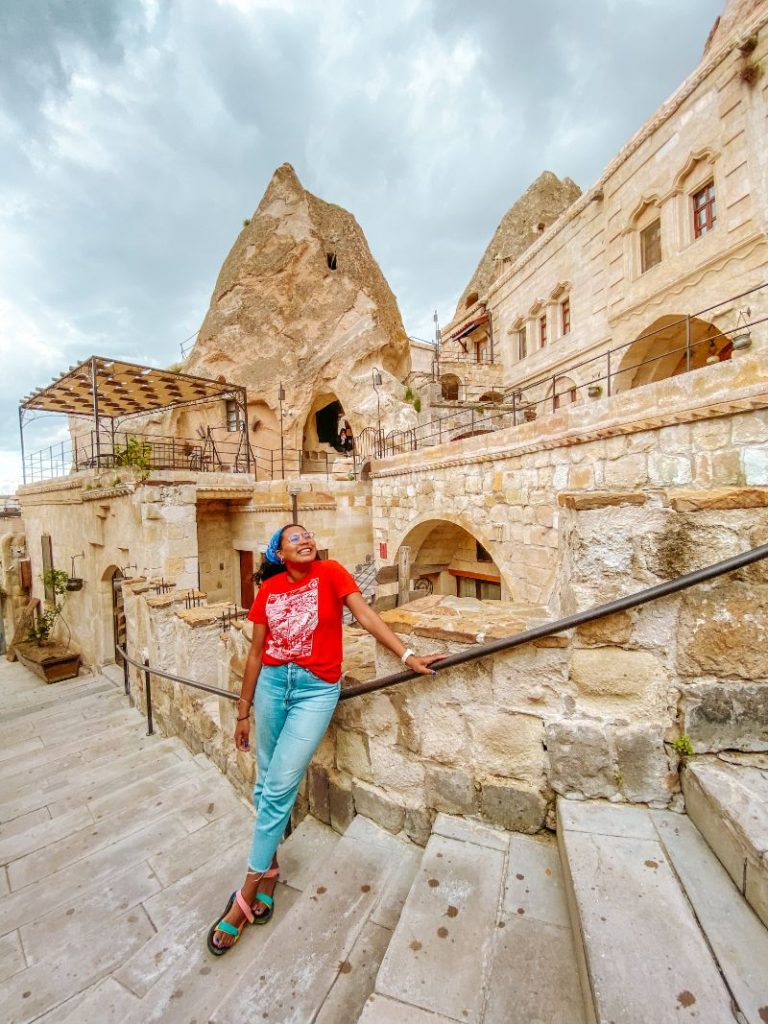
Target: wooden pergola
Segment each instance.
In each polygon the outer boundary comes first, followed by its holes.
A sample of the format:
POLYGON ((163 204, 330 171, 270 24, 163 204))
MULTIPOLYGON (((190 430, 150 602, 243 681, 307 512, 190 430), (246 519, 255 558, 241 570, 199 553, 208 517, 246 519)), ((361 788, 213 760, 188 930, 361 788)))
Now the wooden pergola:
MULTIPOLYGON (((25 417, 32 411, 38 411, 93 418, 94 423, 97 465, 100 460, 100 426, 107 419, 113 433, 115 421, 149 414, 174 407, 195 405, 217 400, 235 401, 239 411, 238 422, 247 424, 247 390, 240 385, 93 355, 83 362, 73 366, 49 384, 30 393, 19 403, 19 421, 21 441, 22 465, 25 457, 24 434, 25 417)), ((245 457, 250 465, 250 449, 246 442, 245 457)))

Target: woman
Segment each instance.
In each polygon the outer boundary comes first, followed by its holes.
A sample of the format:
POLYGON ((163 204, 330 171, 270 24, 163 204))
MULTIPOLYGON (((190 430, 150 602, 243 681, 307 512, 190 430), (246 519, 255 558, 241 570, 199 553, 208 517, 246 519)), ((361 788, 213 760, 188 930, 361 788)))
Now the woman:
POLYGON ((408 668, 423 675, 435 675, 431 664, 445 655, 418 656, 405 646, 363 599, 352 576, 337 561, 318 561, 314 535, 298 524, 290 524, 275 532, 266 551, 267 572, 247 618, 255 624, 243 678, 234 738, 237 750, 249 750, 250 714, 256 692, 257 780, 253 795, 257 813, 246 878, 241 889, 231 895, 223 914, 208 932, 208 949, 220 957, 238 940, 246 923, 265 924, 272 916, 274 890, 279 874, 275 853, 284 832, 303 775, 330 722, 339 697, 342 656, 342 615, 345 604, 360 624, 380 643, 399 657, 408 668))

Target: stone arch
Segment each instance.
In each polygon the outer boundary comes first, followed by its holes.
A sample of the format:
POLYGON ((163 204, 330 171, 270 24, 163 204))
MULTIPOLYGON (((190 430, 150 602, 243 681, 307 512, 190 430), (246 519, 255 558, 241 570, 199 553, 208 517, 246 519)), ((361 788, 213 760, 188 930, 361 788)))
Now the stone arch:
MULTIPOLYGON (((437 581, 433 580, 434 592, 446 593, 439 588, 446 585, 445 575, 451 576, 450 569, 461 572, 461 562, 472 570, 471 564, 455 557, 457 551, 466 550, 467 538, 471 545, 480 544, 491 557, 491 562, 476 563, 478 572, 484 575, 499 575, 502 597, 514 592, 514 583, 498 554, 498 543, 489 537, 486 531, 465 516, 447 513, 436 516, 431 512, 413 519, 392 544, 393 556, 395 563, 400 546, 407 545, 411 548, 411 563, 444 564, 439 561, 441 543, 452 556, 448 563, 449 569, 436 575, 441 578, 437 581)), ((455 589, 451 592, 456 595, 455 589)))
POLYGON ((673 191, 678 192, 684 191, 692 178, 697 177, 703 173, 707 176, 712 176, 715 163, 719 155, 715 150, 707 147, 701 150, 691 152, 675 177, 673 183, 673 191))
POLYGON ((565 375, 561 375, 556 378, 554 382, 554 386, 550 391, 550 396, 554 390, 553 405, 554 409, 559 409, 578 401, 578 393, 577 386, 571 378, 565 375))
POLYGON ((345 415, 343 407, 337 396, 329 391, 315 396, 305 418, 302 434, 302 450, 306 453, 320 450, 327 451, 331 447, 338 436, 337 428, 339 417, 345 415))
POLYGON ((450 373, 441 375, 440 380, 442 399, 448 401, 457 401, 459 398, 460 390, 463 385, 461 379, 455 374, 450 373))
POLYGON ((632 232, 638 228, 641 224, 651 220, 660 215, 661 207, 661 197, 657 194, 652 194, 648 195, 644 195, 635 206, 630 214, 625 228, 625 232, 632 232))
MULTIPOLYGON (((624 391, 684 373, 688 368, 686 354, 686 317, 674 314, 658 317, 626 350, 612 383, 612 392, 624 391)), ((690 369, 699 369, 714 360, 719 362, 730 358, 732 350, 730 339, 711 322, 693 316, 690 320, 690 369)))
POLYGON ((124 631, 124 610, 122 606, 122 592, 116 593, 113 581, 125 577, 122 568, 113 563, 104 568, 99 579, 97 600, 99 628, 98 633, 99 639, 97 657, 99 664, 122 663, 116 654, 115 645, 120 630, 118 620, 121 614, 124 631))
POLYGON ((483 393, 478 400, 480 405, 486 405, 499 404, 503 402, 503 393, 492 390, 483 393))

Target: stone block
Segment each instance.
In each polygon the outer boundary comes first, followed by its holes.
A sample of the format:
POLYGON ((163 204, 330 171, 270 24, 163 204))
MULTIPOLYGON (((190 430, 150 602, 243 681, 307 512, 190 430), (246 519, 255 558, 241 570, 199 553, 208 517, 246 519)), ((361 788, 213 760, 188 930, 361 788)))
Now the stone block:
POLYGON ((426 846, 430 836, 433 822, 435 816, 434 811, 423 807, 406 807, 403 829, 408 837, 419 846, 426 846))
POLYGON ((743 454, 744 482, 749 485, 768 485, 768 450, 764 445, 759 447, 745 448, 743 454))
POLYGON ((368 738, 368 746, 371 768, 371 780, 374 784, 397 790, 405 794, 423 786, 424 778, 424 768, 420 761, 408 750, 390 743, 373 738, 368 738))
POLYGON ((673 490, 667 492, 666 499, 670 507, 677 511, 684 512, 707 510, 726 510, 760 508, 768 507, 768 489, 753 487, 720 487, 715 489, 699 490, 673 490))
POLYGON ((645 455, 638 453, 624 456, 615 460, 607 462, 605 466, 605 477, 606 485, 610 488, 633 488, 644 485, 648 482, 647 459, 645 455))
POLYGON ((683 455, 673 455, 656 452, 652 452, 648 458, 648 480, 653 485, 682 485, 689 484, 692 479, 691 460, 689 456, 683 455))
POLYGON ((330 822, 332 828, 340 834, 344 834, 355 816, 354 800, 350 781, 336 773, 329 773, 328 785, 330 822))
POLYGON ((341 770, 356 778, 372 782, 372 772, 368 749, 368 738, 359 733, 338 728, 336 736, 336 766, 341 770))
POLYGON ((467 718, 467 725, 471 741, 471 763, 479 769, 504 778, 512 778, 535 785, 542 779, 544 768, 544 728, 541 719, 532 715, 510 714, 493 707, 489 708, 476 707, 467 718))
POLYGON ((618 698, 626 700, 629 708, 641 708, 648 711, 658 708, 666 689, 667 673, 662 661, 656 655, 642 651, 628 651, 618 647, 603 647, 592 649, 578 649, 573 651, 571 665, 571 679, 583 697, 615 702, 618 698))
POLYGON ((483 783, 481 794, 481 813, 485 819, 508 830, 532 834, 541 830, 544 826, 547 810, 547 803, 541 792, 524 788, 500 779, 483 783))
POLYGON ((677 666, 680 674, 690 676, 711 675, 749 680, 768 679, 768 588, 729 581, 720 583, 710 591, 697 590, 687 593, 682 599, 679 621, 677 666))
POLYGON ((472 777, 466 771, 441 767, 436 765, 427 765, 425 771, 425 803, 434 810, 452 814, 474 814, 477 809, 477 795, 472 777))
POLYGON ((391 832, 396 833, 402 830, 405 819, 405 806, 400 800, 389 795, 379 788, 357 780, 352 779, 352 793, 356 813, 368 818, 380 825, 391 832))
POLYGON ((550 784, 557 793, 566 796, 581 796, 589 798, 610 798, 618 796, 617 779, 617 767, 612 756, 606 730, 602 724, 592 721, 570 719, 548 722, 545 728, 546 740, 550 763, 550 784))
POLYGON ((586 645, 624 645, 629 639, 632 633, 632 618, 628 612, 619 612, 599 620, 579 626, 576 630, 576 639, 586 645))
POLYGON ((714 682, 698 683, 686 688, 682 702, 683 732, 690 737, 697 753, 717 752, 723 750, 768 751, 768 683, 741 683, 723 684, 714 682))
POLYGON ((328 772, 322 765, 310 764, 307 775, 309 808, 314 817, 326 824, 330 824, 330 805, 328 772))
POLYGON ((671 770, 663 739, 663 732, 659 726, 637 723, 616 730, 615 737, 618 767, 617 782, 625 798, 631 802, 651 803, 657 806, 667 806, 671 796, 679 787, 677 772, 671 770))

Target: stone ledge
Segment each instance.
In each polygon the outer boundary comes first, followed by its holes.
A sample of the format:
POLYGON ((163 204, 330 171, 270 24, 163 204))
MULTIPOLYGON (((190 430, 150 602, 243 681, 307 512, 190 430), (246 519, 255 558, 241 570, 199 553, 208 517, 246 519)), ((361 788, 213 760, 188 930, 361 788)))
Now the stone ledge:
POLYGON ((669 490, 665 492, 666 503, 672 510, 685 512, 694 511, 747 509, 768 507, 768 487, 725 487, 706 491, 696 490, 669 490))
POLYGON ((578 511, 625 505, 641 506, 646 504, 648 497, 646 493, 637 491, 627 492, 605 492, 593 491, 588 493, 578 492, 563 492, 558 495, 558 504, 562 507, 578 511))

